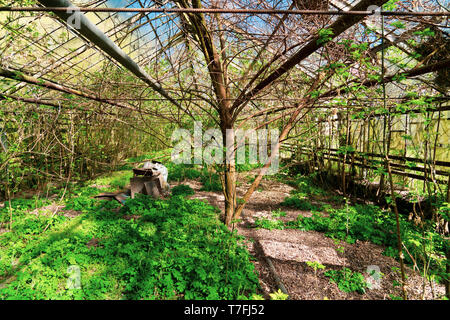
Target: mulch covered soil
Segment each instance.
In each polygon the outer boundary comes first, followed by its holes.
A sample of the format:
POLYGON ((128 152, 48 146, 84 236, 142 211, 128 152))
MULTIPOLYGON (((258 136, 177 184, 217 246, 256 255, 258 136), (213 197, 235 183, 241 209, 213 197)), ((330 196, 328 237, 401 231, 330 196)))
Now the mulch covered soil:
MULTIPOLYGON (((281 220, 295 220, 298 215, 311 216, 310 212, 284 207, 280 204, 293 188, 286 184, 276 181, 263 181, 261 187, 253 194, 241 217, 241 221, 236 227, 239 234, 245 237, 245 242, 250 252, 255 258, 253 262, 258 273, 264 298, 269 299, 269 294, 279 290, 279 284, 275 279, 275 273, 287 291, 290 299, 297 300, 327 299, 336 300, 375 300, 392 299, 391 295, 401 297, 401 286, 394 286, 395 282, 400 281, 399 262, 392 258, 383 255, 384 247, 368 242, 356 241, 355 245, 344 242, 336 243, 322 233, 313 231, 303 231, 295 229, 271 230, 255 228, 254 222, 257 217, 269 217, 272 210, 281 209, 288 214, 281 220), (343 292, 324 275, 324 271, 333 269, 337 270, 347 267, 353 271, 362 273, 372 287, 367 289, 364 294, 343 292), (317 261, 325 266, 326 270, 319 270, 315 273, 313 269, 306 264, 307 261, 317 261), (369 274, 371 269, 379 270, 383 275, 380 279, 369 274), (272 263, 274 270, 269 267, 267 257, 272 263)), ((407 268, 408 281, 407 292, 409 299, 436 299, 441 297, 446 293, 443 286, 424 279, 417 271, 407 268)), ((182 182, 191 186, 197 192, 190 198, 203 199, 222 210, 224 209, 223 194, 219 192, 212 192, 200 191, 201 185, 198 181, 186 181, 182 182)), ((242 197, 250 184, 243 182, 237 189, 238 196, 242 197)))

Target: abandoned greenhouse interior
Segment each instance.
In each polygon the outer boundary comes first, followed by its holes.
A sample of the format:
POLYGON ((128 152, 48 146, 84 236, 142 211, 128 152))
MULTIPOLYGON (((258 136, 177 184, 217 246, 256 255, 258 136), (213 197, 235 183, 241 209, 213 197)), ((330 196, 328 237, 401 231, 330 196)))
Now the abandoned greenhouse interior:
POLYGON ((450 3, 446 0, 174 0, 0 0, 0 300, 448 300, 450 296, 450 124, 450 25, 450 3))

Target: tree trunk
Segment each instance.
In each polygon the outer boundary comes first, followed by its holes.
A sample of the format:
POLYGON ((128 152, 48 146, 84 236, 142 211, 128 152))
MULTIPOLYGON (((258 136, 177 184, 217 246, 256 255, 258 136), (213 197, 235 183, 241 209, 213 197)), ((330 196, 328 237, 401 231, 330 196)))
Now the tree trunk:
MULTIPOLYGON (((234 133, 233 135, 234 122, 230 108, 229 94, 227 84, 227 77, 223 62, 215 47, 213 39, 203 14, 188 14, 185 22, 193 27, 193 32, 203 53, 208 70, 214 92, 217 99, 217 110, 219 114, 220 122, 219 121, 222 134, 224 151, 223 174, 223 189, 225 200, 225 224, 229 225, 233 218, 236 206, 236 192, 235 188, 236 182, 236 172, 234 160, 234 133)), ((199 9, 203 7, 199 0, 194 0, 192 3, 193 8, 199 9)), ((184 2, 179 4, 187 8, 190 6, 184 2)), ((180 15, 183 20, 186 16, 180 15)))
POLYGON ((236 173, 235 160, 234 137, 234 132, 231 123, 223 122, 222 132, 223 140, 223 145, 226 147, 224 153, 224 170, 223 189, 225 200, 225 223, 228 227, 230 225, 234 216, 236 207, 236 173))

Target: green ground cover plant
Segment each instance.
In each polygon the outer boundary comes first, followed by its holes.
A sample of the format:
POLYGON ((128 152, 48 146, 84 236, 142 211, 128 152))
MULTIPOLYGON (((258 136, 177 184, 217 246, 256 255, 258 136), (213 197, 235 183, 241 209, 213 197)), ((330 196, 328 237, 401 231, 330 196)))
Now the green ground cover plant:
POLYGON ((219 174, 215 172, 208 172, 208 171, 204 169, 200 178, 201 182, 202 182, 202 186, 201 190, 204 191, 209 191, 218 192, 222 191, 222 184, 220 180, 219 174))
POLYGON ((264 218, 259 218, 255 219, 255 227, 260 228, 271 230, 276 229, 281 229, 279 230, 285 229, 285 224, 280 220, 264 218))
MULTIPOLYGON (((282 204, 293 206, 300 210, 311 211, 312 217, 306 217, 300 214, 295 220, 285 222, 274 219, 261 218, 255 221, 255 227, 270 229, 281 229, 292 228, 307 231, 311 230, 322 232, 327 236, 337 240, 353 243, 357 240, 366 241, 385 246, 384 254, 398 259, 396 228, 395 216, 390 209, 384 209, 376 205, 362 204, 346 204, 336 208, 323 204, 320 208, 310 202, 309 198, 319 195, 334 200, 332 196, 322 189, 309 185, 313 184, 311 178, 297 178, 291 184, 299 188, 291 192, 291 196, 285 198, 282 204)), ((405 216, 400 216, 401 235, 405 249, 405 262, 411 266, 423 271, 426 267, 427 276, 437 281, 441 281, 449 275, 445 272, 446 264, 446 240, 435 229, 435 222, 426 220, 421 226, 416 225, 405 216)), ((441 202, 440 210, 446 213, 447 203, 441 202)))
POLYGON ((123 189, 129 184, 129 180, 132 176, 133 178, 133 173, 131 169, 127 169, 123 170, 114 172, 110 175, 96 179, 95 182, 97 185, 104 186, 108 186, 114 190, 115 189, 123 189))
MULTIPOLYGON (((12 231, 0 234, 0 299, 238 299, 252 296, 260 285, 248 252, 240 243, 240 238, 225 227, 218 219, 217 209, 199 200, 189 200, 184 197, 190 191, 183 186, 178 188, 175 195, 166 200, 156 200, 141 194, 122 207, 114 201, 92 199, 92 196, 103 191, 96 188, 86 187, 75 188, 70 191, 65 202, 66 208, 81 212, 76 218, 70 218, 60 214, 50 215, 33 215, 28 212, 36 207, 48 204, 48 200, 34 199, 18 199, 12 201, 13 218, 12 231), (79 267, 81 288, 77 289, 67 288, 71 265, 79 267), (137 217, 134 219, 123 219, 128 216, 137 217)), ((8 207, 0 208, 2 222, 8 223, 8 207)))
POLYGON ((336 283, 339 289, 344 292, 357 292, 361 294, 365 293, 367 286, 364 276, 360 273, 351 271, 349 268, 344 268, 337 270, 328 270, 324 272, 325 276, 330 278, 330 282, 336 283))
POLYGON ((172 188, 171 191, 172 196, 182 195, 183 196, 187 196, 195 194, 195 191, 189 186, 187 185, 181 184, 172 188))
POLYGON ((285 206, 292 207, 293 207, 300 210, 307 211, 318 211, 322 210, 322 207, 313 204, 309 201, 303 198, 302 194, 293 194, 292 196, 286 197, 282 203, 281 204, 285 206))

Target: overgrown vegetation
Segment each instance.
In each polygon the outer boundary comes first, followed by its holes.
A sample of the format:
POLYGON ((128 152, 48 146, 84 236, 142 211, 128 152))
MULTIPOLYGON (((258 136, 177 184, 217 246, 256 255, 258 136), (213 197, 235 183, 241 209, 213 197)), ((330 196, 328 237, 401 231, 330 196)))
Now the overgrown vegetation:
MULTIPOLYGON (((450 271, 448 237, 450 212, 448 77, 450 64, 447 14, 434 14, 432 24, 426 13, 414 17, 389 13, 392 10, 410 14, 422 9, 425 12, 449 11, 438 1, 422 1, 417 7, 417 0, 360 0, 348 6, 351 12, 377 7, 388 13, 383 15, 293 15, 292 9, 335 9, 330 1, 156 1, 132 3, 146 8, 156 5, 162 12, 150 19, 147 14, 85 15, 99 30, 87 33, 84 27, 72 33, 63 24, 70 21, 56 15, 16 10, 0 13, 0 230, 10 230, 5 237, 12 235, 37 237, 12 243, 26 245, 73 220, 64 220, 58 209, 47 214, 22 214, 29 209, 51 204, 92 217, 100 210, 112 213, 119 208, 99 207, 100 203, 90 197, 101 191, 123 190, 132 174, 130 169, 144 159, 166 161, 173 146, 170 140, 175 128, 202 133, 212 129, 220 132, 214 139, 220 145, 224 139, 219 135, 237 129, 280 129, 271 154, 288 153, 293 164, 304 166, 308 173, 321 173, 321 184, 331 180, 345 197, 333 196, 314 186, 309 177, 296 177, 296 189, 281 205, 312 213, 312 217, 298 217, 295 221, 281 222, 282 211, 256 221, 256 227, 271 229, 296 228, 302 230, 316 230, 339 240, 353 243, 357 238, 386 246, 386 254, 400 258, 403 276, 403 252, 406 262, 420 269, 423 274, 439 280, 447 279, 450 271), (396 190, 409 192, 409 200, 414 203, 411 212, 413 222, 402 216, 398 218, 389 210, 368 205, 350 205, 349 197, 367 198, 351 188, 371 187, 378 201, 391 206, 397 217, 396 190), (287 10, 283 16, 232 11, 226 14, 204 14, 190 9, 210 8, 236 8, 287 10), (91 35, 105 33, 117 46, 100 45, 91 35), (97 181, 95 188, 81 183, 108 172, 112 175, 97 181), (325 196, 337 206, 328 206, 322 201, 325 196), (194 122, 201 122, 204 128, 196 131, 194 122), (140 68, 129 68, 131 58, 140 68), (33 201, 20 198, 37 194, 33 201), (186 12, 166 12, 175 7, 186 12), (153 154, 143 155, 144 150, 154 150, 153 154), (43 198, 55 195, 52 202, 43 198)), ((223 222, 228 226, 239 219, 253 192, 259 189, 262 173, 251 179, 251 185, 243 197, 236 196, 237 173, 263 166, 262 163, 229 165, 223 158, 216 165, 176 165, 168 161, 169 181, 181 183, 192 178, 202 184, 202 191, 224 192, 223 222)), ((182 185, 173 189, 172 198, 165 203, 185 202, 193 189, 182 185)), ((0 6, 35 7, 38 4, 35 0, 0 1, 0 6)), ((195 154, 201 151, 202 155, 209 142, 188 139, 195 154)), ((144 216, 143 212, 128 212, 127 216, 144 216)), ((154 296, 172 297, 155 289, 154 296)), ((449 281, 447 281, 447 296, 450 297, 449 281)))
MULTIPOLYGON (((46 205, 50 201, 37 198, 28 200, 20 199, 10 201, 13 214, 12 231, 0 234, 0 299, 235 299, 253 295, 258 287, 258 279, 248 253, 240 243, 239 237, 227 229, 217 218, 217 209, 198 200, 188 200, 184 196, 191 193, 191 188, 180 185, 169 200, 155 200, 143 195, 128 201, 123 208, 118 203, 92 199, 100 190, 96 188, 84 187, 73 189, 64 204, 65 208, 57 214, 30 214, 31 210, 46 205), (67 289, 69 267, 74 265, 79 267, 81 279, 81 289, 67 289), (80 213, 76 218, 64 217, 64 212, 69 209, 80 213)), ((8 223, 8 207, 0 209, 2 225, 8 223)))
MULTIPOLYGON (((286 198, 281 204, 285 205, 298 204, 297 209, 311 211, 312 217, 307 217, 299 214, 295 220, 284 222, 274 218, 270 219, 264 218, 256 219, 254 226, 267 229, 281 229, 292 228, 306 231, 311 230, 322 232, 328 237, 354 244, 356 240, 367 241, 386 247, 384 254, 398 259, 395 215, 390 209, 383 209, 378 206, 363 204, 355 204, 351 205, 347 203, 335 209, 329 205, 324 205, 320 208, 311 204, 309 199, 319 195, 336 201, 336 196, 332 196, 324 190, 317 190, 318 187, 313 185, 311 179, 301 176, 290 184, 299 186, 292 193, 293 195, 286 198)), ((446 258, 447 242, 443 236, 436 231, 436 224, 432 221, 426 221, 417 226, 406 217, 400 216, 401 234, 406 253, 405 260, 411 267, 418 268, 422 274, 438 282, 442 282, 449 277, 446 271, 446 258)), ((329 273, 339 282, 341 278, 352 277, 346 270, 342 275, 334 272, 329 273)))
POLYGON ((367 286, 364 276, 360 273, 351 271, 349 268, 344 268, 337 270, 328 270, 324 272, 325 276, 329 277, 331 282, 336 283, 339 289, 344 292, 357 292, 361 294, 365 293, 367 286))
POLYGON ((181 184, 172 188, 171 192, 172 196, 183 195, 181 196, 186 196, 193 195, 195 192, 190 186, 182 184, 181 184))

